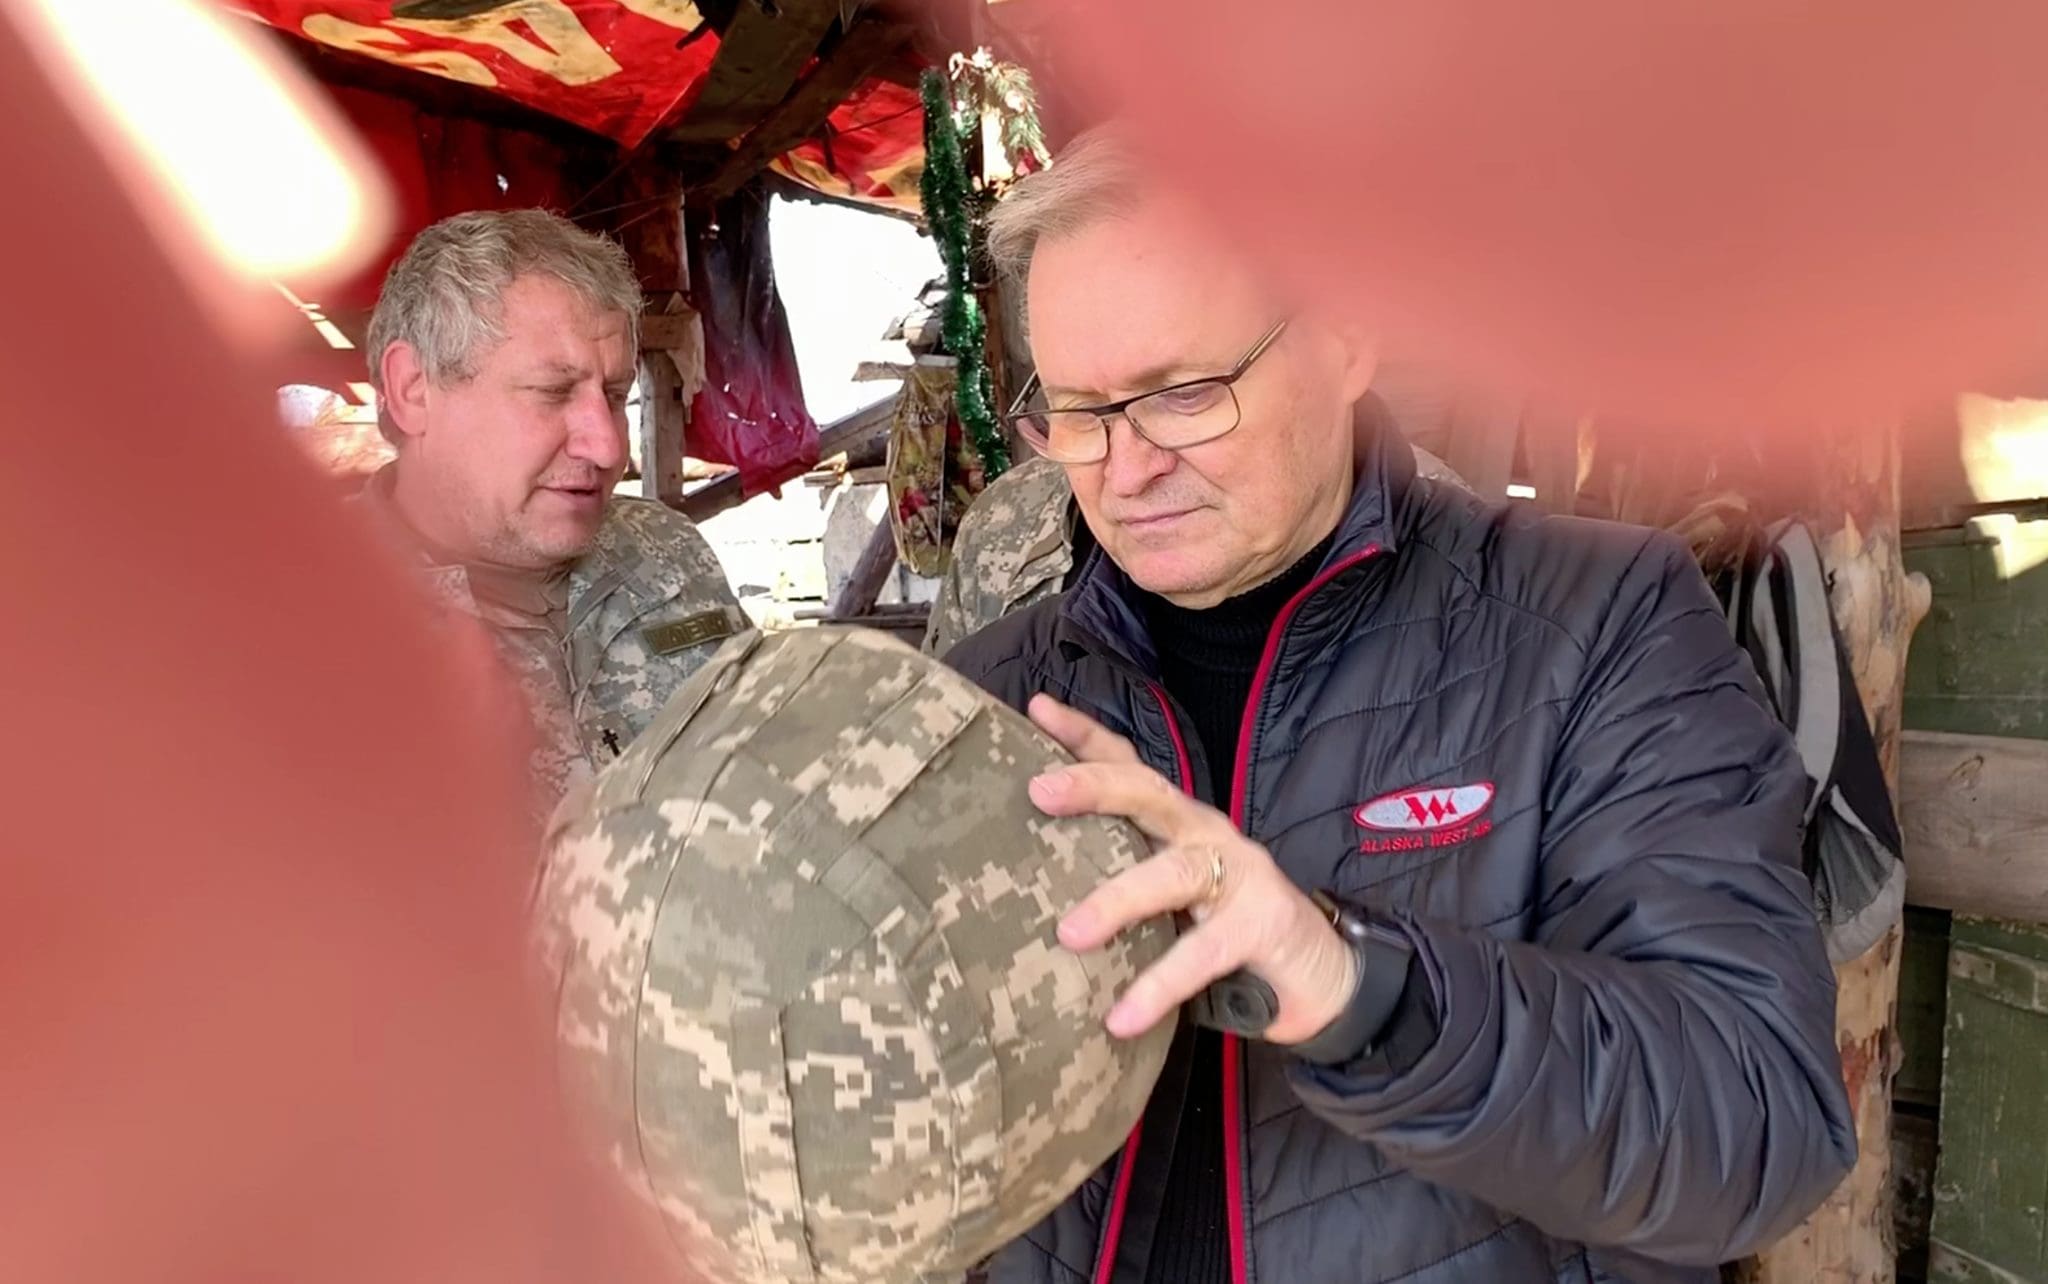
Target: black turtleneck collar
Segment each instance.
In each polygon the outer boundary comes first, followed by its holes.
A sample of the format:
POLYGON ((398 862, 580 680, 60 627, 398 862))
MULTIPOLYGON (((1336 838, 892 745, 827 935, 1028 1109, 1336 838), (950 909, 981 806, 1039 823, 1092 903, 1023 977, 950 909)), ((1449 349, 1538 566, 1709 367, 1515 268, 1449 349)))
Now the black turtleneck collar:
POLYGON ((1331 549, 1335 530, 1272 580, 1203 610, 1179 607, 1164 598, 1133 586, 1133 597, 1143 611, 1163 660, 1170 650, 1180 652, 1183 658, 1210 665, 1233 665, 1248 655, 1254 667, 1272 624, 1286 603, 1309 584, 1331 549))
POLYGON ((1211 800, 1221 808, 1229 805, 1239 729, 1271 627, 1288 601, 1308 586, 1329 553, 1336 535, 1334 530, 1287 569, 1265 583, 1206 609, 1186 609, 1132 585, 1131 602, 1143 613, 1157 656, 1163 686, 1189 717, 1209 765, 1211 800))

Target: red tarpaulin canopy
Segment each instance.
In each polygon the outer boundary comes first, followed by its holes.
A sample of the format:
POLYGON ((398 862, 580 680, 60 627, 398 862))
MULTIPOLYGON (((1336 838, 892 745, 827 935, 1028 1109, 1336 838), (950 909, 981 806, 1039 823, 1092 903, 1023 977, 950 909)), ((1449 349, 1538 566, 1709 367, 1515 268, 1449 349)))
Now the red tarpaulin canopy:
MULTIPOLYGON (((487 90, 633 147, 682 114, 710 71, 720 43, 691 0, 513 0, 461 17, 394 17, 392 0, 225 0, 231 8, 310 41, 487 90)), ((821 133, 826 141, 808 141, 771 167, 818 191, 899 210, 916 210, 923 129, 915 91, 890 82, 870 79, 833 110, 821 133)))

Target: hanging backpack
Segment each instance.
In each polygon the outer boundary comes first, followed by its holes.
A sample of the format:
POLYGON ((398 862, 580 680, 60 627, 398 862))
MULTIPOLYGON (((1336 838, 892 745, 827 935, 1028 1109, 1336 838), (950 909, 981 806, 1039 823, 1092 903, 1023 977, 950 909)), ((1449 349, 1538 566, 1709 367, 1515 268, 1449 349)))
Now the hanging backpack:
POLYGON ((1750 526, 1738 555, 1710 577, 1735 638, 1754 662, 1772 709, 1794 737, 1807 779, 1802 856, 1832 963, 1855 959, 1876 943, 1903 912, 1906 874, 1900 833, 1870 726, 1830 608, 1828 579, 1815 538, 1804 524, 1788 519, 1759 530, 1750 526))

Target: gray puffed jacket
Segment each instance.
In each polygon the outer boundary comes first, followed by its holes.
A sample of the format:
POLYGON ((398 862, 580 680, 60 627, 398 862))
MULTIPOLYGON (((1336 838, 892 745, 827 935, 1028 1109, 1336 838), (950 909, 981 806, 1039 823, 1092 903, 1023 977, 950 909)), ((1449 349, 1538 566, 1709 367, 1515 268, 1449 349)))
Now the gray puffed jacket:
MULTIPOLYGON (((1790 1231, 1847 1173, 1856 1149, 1833 1033, 1834 984, 1797 860, 1803 779, 1786 735, 1760 702, 1754 674, 1685 548, 1663 534, 1493 504, 1414 476, 1413 454, 1389 425, 1364 457, 1353 501, 1321 571, 1275 620, 1252 696, 1226 810, 1298 883, 1362 906, 1409 937, 1418 963, 1397 1021, 1424 1038, 1383 1041, 1356 1064, 1314 1068, 1265 1043, 1223 1040, 1227 1213, 1235 1284, 1410 1284, 1714 1280, 1714 1267, 1790 1231)), ((1202 752, 1156 679, 1158 664, 1126 579, 1099 551, 1068 593, 1015 614, 963 641, 946 659, 1016 708, 1046 690, 1133 741, 1148 764, 1197 793, 1209 778, 1202 752)), ((1133 1151, 1170 1142, 1179 1105, 1168 1075, 1127 1150, 993 1265, 992 1284, 1118 1284, 1142 1280, 1164 1170, 1133 1151)))

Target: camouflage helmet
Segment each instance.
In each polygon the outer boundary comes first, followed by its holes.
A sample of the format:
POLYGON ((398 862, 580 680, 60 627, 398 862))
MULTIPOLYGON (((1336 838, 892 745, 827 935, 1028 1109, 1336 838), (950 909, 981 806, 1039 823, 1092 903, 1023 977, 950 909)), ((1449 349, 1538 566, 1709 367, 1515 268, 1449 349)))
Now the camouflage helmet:
POLYGON ((1056 944, 1057 916, 1147 851, 1135 828, 1103 818, 1049 819, 1028 801, 1026 781, 1067 756, 1024 718, 909 646, 874 631, 825 627, 735 638, 686 683, 618 760, 557 812, 542 897, 543 944, 560 988, 557 1026, 570 1079, 590 1096, 609 1153, 662 1212, 693 1274, 732 1284, 881 1284, 952 1279, 1049 1213, 1111 1155, 1135 1125, 1167 1054, 1172 1022, 1135 1041, 1112 1038, 1102 1023, 1116 996, 1171 943, 1171 924, 1152 922, 1084 955, 1056 944))

